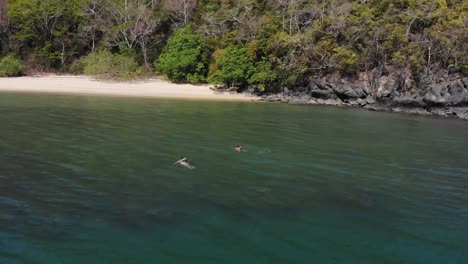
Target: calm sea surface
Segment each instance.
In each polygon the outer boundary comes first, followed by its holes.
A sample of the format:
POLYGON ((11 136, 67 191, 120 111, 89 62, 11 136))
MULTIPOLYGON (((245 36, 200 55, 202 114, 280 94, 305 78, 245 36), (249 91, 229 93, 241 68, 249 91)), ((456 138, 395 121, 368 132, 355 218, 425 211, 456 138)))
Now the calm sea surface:
POLYGON ((464 121, 336 108, 259 103, 212 102, 0 93, 0 264, 35 263, 42 264, 163 263, 468 263, 468 122, 464 121), (181 155, 189 158, 196 167, 193 171, 173 164, 181 155), (237 153, 232 149, 238 144, 243 145, 247 152, 237 153))

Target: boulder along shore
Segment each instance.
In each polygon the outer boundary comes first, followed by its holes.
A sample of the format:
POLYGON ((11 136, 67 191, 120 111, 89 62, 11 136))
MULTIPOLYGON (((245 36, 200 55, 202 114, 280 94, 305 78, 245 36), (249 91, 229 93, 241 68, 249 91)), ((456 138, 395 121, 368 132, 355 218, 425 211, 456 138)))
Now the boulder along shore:
POLYGON ((385 76, 364 73, 353 79, 315 79, 309 82, 307 86, 292 89, 284 88, 278 88, 275 92, 261 95, 262 100, 272 102, 284 102, 292 104, 313 104, 360 107, 375 111, 387 111, 426 115, 453 117, 468 120, 468 77, 460 76, 443 76, 436 79, 429 75, 420 77, 418 82, 408 75, 399 73, 389 74, 385 76))

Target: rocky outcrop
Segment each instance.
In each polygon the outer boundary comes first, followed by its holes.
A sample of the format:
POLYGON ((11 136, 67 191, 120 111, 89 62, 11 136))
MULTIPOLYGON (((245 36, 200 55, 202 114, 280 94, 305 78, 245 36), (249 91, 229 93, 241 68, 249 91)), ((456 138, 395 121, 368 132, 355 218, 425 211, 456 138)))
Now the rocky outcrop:
POLYGON ((317 79, 310 81, 307 86, 294 89, 283 88, 280 93, 263 95, 264 100, 286 102, 293 104, 318 104, 344 106, 354 106, 376 111, 388 111, 401 112, 424 115, 451 116, 468 120, 468 77, 460 77, 449 79, 442 79, 437 82, 428 81, 422 76, 418 82, 404 74, 397 73, 389 76, 375 76, 367 74, 361 74, 357 79, 349 80, 331 80, 317 79))

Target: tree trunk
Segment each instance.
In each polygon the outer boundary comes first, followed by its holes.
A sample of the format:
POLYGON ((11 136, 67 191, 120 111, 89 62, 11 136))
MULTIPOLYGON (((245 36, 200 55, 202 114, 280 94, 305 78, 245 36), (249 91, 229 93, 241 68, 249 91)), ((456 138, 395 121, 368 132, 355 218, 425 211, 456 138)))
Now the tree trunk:
POLYGON ((63 41, 61 41, 62 48, 61 53, 61 65, 62 67, 65 63, 65 45, 63 41))

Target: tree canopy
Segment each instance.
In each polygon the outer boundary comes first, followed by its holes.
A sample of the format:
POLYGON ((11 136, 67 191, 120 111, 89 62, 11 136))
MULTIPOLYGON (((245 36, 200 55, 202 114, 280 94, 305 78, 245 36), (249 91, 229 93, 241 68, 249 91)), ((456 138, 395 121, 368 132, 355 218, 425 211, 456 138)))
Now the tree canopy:
POLYGON ((442 71, 448 74, 468 75, 468 1, 458 0, 235 0, 10 0, 7 7, 0 7, 3 13, 8 9, 8 16, 3 15, 0 24, 0 57, 13 53, 24 62, 26 68, 60 71, 69 71, 72 65, 93 53, 105 51, 118 55, 124 50, 131 50, 135 61, 140 65, 167 75, 169 79, 180 82, 198 82, 213 81, 241 87, 256 87, 262 90, 273 84, 295 86, 315 77, 331 75, 353 76, 362 72, 379 71, 383 74, 390 69, 405 70, 415 76, 424 72, 435 72, 442 71))
POLYGON ((170 80, 178 82, 190 81, 191 82, 198 82, 204 80, 203 76, 205 75, 205 65, 203 59, 203 38, 200 34, 192 33, 191 29, 186 27, 177 30, 168 41, 162 53, 155 62, 155 66, 158 71, 167 75, 170 80))

